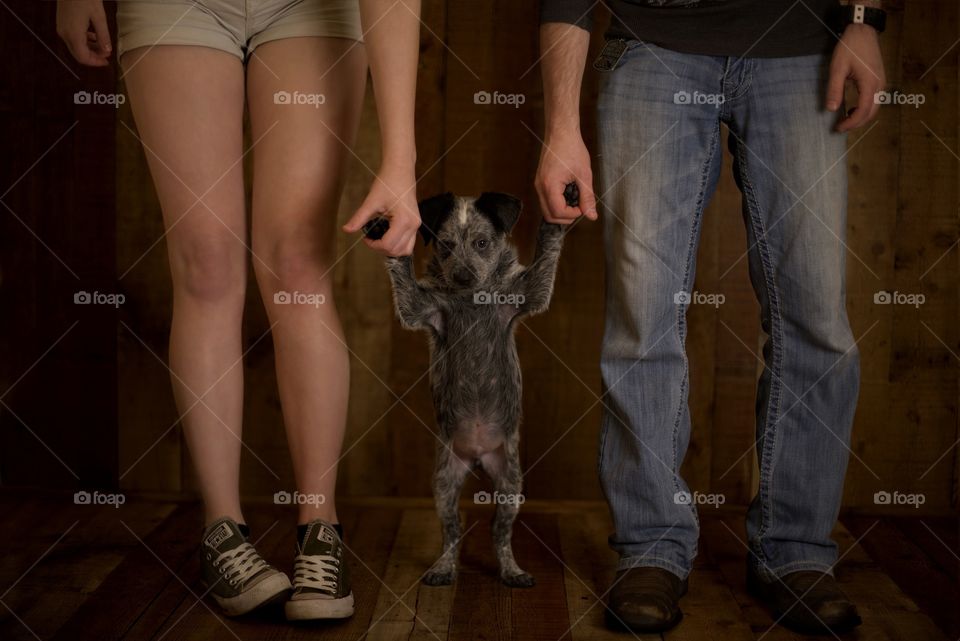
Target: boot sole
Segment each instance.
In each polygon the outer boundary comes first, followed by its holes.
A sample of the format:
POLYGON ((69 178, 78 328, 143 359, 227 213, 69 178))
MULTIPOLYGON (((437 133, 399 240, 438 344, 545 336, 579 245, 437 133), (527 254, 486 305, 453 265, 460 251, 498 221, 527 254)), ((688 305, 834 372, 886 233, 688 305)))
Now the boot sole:
POLYGON ((767 607, 778 624, 791 630, 803 634, 820 636, 846 633, 861 625, 862 620, 859 616, 834 624, 828 624, 818 619, 805 607, 798 602, 786 612, 772 604, 766 595, 768 587, 752 571, 748 571, 746 583, 748 593, 767 607), (814 617, 815 622, 811 624, 806 615, 814 617))
POLYGON ((643 634, 663 632, 672 629, 680 623, 683 617, 682 611, 678 611, 675 617, 667 622, 646 624, 630 624, 615 615, 607 608, 605 611, 605 622, 607 627, 612 630, 616 631, 638 633, 643 634))
MULTIPOLYGON (((669 630, 677 626, 683 618, 683 613, 678 604, 676 615, 667 622, 661 622, 641 624, 633 624, 627 623, 620 615, 615 615, 607 604, 605 607, 605 623, 608 628, 615 631, 638 633, 657 633, 669 630)), ((678 600, 686 595, 688 590, 688 583, 686 579, 682 583, 680 594, 678 600)))
POLYGON ((352 592, 345 597, 337 599, 318 598, 308 599, 292 599, 287 601, 285 605, 285 613, 288 620, 295 621, 325 619, 340 619, 349 617, 354 614, 354 598, 352 592))
POLYGON ((215 594, 212 596, 227 616, 238 616, 249 612, 257 608, 277 600, 292 588, 288 577, 282 573, 278 573, 264 579, 248 590, 234 597, 221 597, 215 594))

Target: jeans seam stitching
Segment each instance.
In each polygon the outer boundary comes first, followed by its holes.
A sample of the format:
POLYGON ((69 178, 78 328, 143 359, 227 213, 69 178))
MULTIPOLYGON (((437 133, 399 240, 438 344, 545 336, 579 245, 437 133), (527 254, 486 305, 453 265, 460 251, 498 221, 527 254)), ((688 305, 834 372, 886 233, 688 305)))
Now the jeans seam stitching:
POLYGON ((775 448, 778 431, 778 418, 780 414, 783 330, 779 302, 779 297, 769 257, 769 247, 765 237, 766 231, 759 215, 759 206, 756 200, 754 188, 746 170, 747 160, 740 143, 737 147, 737 151, 745 197, 748 207, 749 219, 755 234, 759 230, 761 234, 756 235, 756 242, 764 273, 764 284, 771 313, 771 339, 773 343, 772 375, 770 395, 767 407, 766 420, 763 430, 764 436, 764 447, 759 456, 761 475, 758 493, 761 506, 761 523, 757 536, 757 548, 755 552, 763 563, 764 556, 760 541, 772 526, 773 515, 772 508, 768 505, 769 487, 772 474, 770 459, 775 448))
MULTIPOLYGON (((685 292, 693 285, 689 282, 691 260, 695 253, 696 240, 702 219, 706 186, 716 151, 719 137, 719 121, 717 121, 706 157, 701 170, 701 178, 694 212, 694 216, 689 235, 685 268, 682 281, 685 292)), ((684 403, 689 402, 684 399, 684 394, 688 387, 689 365, 685 348, 686 308, 684 304, 679 304, 677 308, 677 334, 683 359, 683 376, 681 380, 681 400, 678 406, 673 428, 673 453, 672 468, 675 494, 680 491, 677 443, 680 419, 682 415, 684 403)), ((699 520, 696 508, 691 502, 689 506, 694 522, 699 530, 699 520)), ((698 546, 695 541, 693 552, 694 558, 698 551, 698 546)))
MULTIPOLYGON (((602 475, 604 459, 604 448, 607 437, 608 421, 604 419, 601 422, 601 426, 599 442, 599 448, 597 466, 598 477, 602 475)), ((610 408, 606 408, 606 412, 610 412, 610 408)))

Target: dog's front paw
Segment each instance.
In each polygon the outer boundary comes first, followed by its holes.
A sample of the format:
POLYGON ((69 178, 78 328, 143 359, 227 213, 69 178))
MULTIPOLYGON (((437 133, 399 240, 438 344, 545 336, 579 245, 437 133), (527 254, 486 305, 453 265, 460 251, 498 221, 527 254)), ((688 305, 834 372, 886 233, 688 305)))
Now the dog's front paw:
POLYGON ((456 574, 456 570, 446 569, 429 570, 424 576, 422 580, 424 584, 432 586, 443 586, 453 584, 456 574))
POLYGON ((521 588, 526 588, 533 587, 536 583, 534 577, 528 573, 524 572, 519 572, 521 573, 510 575, 501 575, 501 581, 510 587, 521 588))

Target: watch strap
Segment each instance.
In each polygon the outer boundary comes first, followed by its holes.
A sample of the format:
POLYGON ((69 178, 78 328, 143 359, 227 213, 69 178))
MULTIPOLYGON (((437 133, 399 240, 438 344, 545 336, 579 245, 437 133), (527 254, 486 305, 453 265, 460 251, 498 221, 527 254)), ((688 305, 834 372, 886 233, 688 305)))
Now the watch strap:
POLYGON ((884 31, 886 20, 886 12, 881 9, 860 4, 848 4, 840 7, 838 26, 838 31, 842 31, 848 24, 864 24, 872 27, 879 33, 884 31))

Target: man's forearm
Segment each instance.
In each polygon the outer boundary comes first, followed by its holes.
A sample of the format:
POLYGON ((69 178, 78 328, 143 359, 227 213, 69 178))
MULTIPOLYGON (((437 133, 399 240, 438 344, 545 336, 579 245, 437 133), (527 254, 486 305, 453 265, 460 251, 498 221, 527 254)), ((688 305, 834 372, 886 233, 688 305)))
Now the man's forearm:
POLYGON ((361 0, 360 9, 381 131, 382 145, 382 160, 386 163, 394 162, 412 166, 415 159, 414 115, 419 36, 420 0, 361 0))
POLYGON ((578 132, 580 125, 579 103, 584 69, 589 45, 589 33, 583 29, 566 23, 544 23, 540 28, 541 65, 544 89, 546 132, 547 139, 561 133, 578 132))

